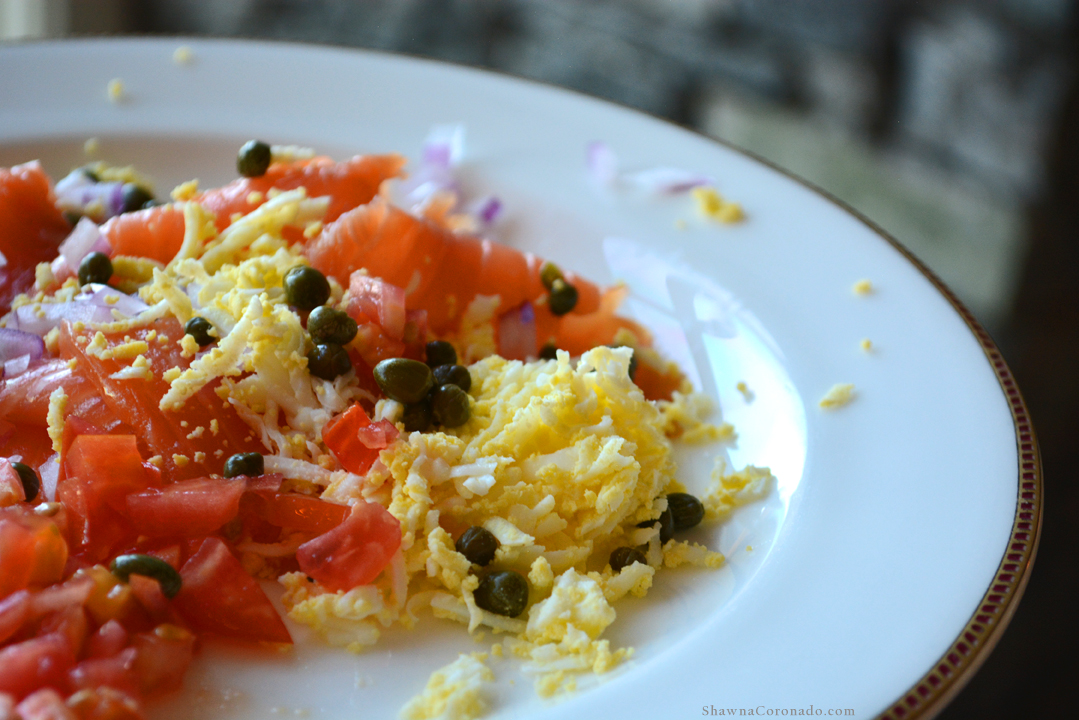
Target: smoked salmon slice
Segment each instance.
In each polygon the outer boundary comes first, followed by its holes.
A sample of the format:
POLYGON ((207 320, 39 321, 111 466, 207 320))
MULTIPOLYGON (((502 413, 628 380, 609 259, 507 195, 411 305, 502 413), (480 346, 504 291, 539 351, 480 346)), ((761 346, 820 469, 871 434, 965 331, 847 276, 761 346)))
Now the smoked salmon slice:
POLYGON ((131 340, 145 342, 147 346, 143 354, 150 363, 152 376, 144 378, 118 379, 114 374, 130 365, 130 361, 103 358, 113 347, 127 343, 124 333, 106 335, 107 344, 105 352, 87 352, 88 344, 94 333, 85 330, 81 335, 65 323, 62 327, 60 339, 60 355, 63 360, 76 359, 75 373, 88 381, 118 419, 126 425, 138 429, 139 448, 144 457, 161 456, 164 476, 177 480, 220 474, 226 459, 233 454, 244 452, 264 452, 265 448, 231 406, 221 400, 214 391, 216 383, 206 386, 176 411, 161 411, 158 404, 170 386, 161 374, 172 367, 188 368, 190 361, 182 356, 178 341, 185 333, 176 319, 162 319, 126 334, 131 340))
MULTIPOLYGON (((454 330, 471 301, 478 295, 499 295, 502 312, 514 308, 527 301, 536 302, 547 296, 539 272, 543 259, 492 241, 453 233, 427 220, 418 218, 376 197, 372 202, 349 211, 323 230, 321 235, 304 248, 312 266, 347 286, 352 272, 364 267, 372 276, 405 289, 408 309, 428 311, 428 327, 437 335, 454 330)), ((565 273, 566 280, 578 289, 579 300, 572 314, 589 314, 600 308, 600 292, 597 286, 572 273, 565 273)), ((537 316, 553 317, 543 302, 537 302, 537 316)))
MULTIPOLYGON (((252 178, 240 178, 224 186, 197 194, 193 199, 215 214, 217 228, 221 230, 228 226, 235 213, 247 214, 266 201, 271 188, 283 191, 305 187, 309 197, 327 196, 331 198, 324 222, 331 222, 347 211, 371 200, 377 193, 382 182, 399 174, 406 161, 401 155, 361 155, 338 163, 324 157, 297 162, 272 164, 263 176, 252 178)), ((114 254, 147 257, 167 264, 181 247, 184 235, 184 220, 182 206, 170 204, 115 216, 101 227, 102 234, 109 240, 114 254)), ((303 240, 299 230, 294 230, 293 241, 303 240)))

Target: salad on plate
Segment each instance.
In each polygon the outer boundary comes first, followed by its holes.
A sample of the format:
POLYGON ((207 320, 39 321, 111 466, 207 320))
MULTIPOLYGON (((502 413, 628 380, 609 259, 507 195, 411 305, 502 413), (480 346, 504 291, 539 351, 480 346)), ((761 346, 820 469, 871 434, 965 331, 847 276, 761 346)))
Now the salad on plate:
MULTIPOLYGON (((493 239, 503 204, 492 196, 466 201, 453 174, 463 146, 461 128, 437 128, 413 173, 399 155, 370 155, 335 161, 304 148, 251 141, 239 149, 236 181, 210 190, 185 182, 163 203, 137 169, 97 163, 78 168, 54 184, 35 161, 0 172, 0 718, 142 718, 145 700, 176 689, 206 636, 287 650, 298 622, 330 644, 360 653, 393 626, 412 628, 425 614, 496 634, 489 651, 462 654, 435 674, 400 711, 404 718, 477 717, 488 707, 489 656, 518 657, 543 697, 572 692, 581 673, 605 673, 633 654, 602 637, 624 596, 645 597, 656 573, 684 564, 719 568, 724 556, 679 535, 700 523, 721 521, 734 508, 765 496, 773 482, 768 469, 717 466, 704 494, 687 493, 671 454, 675 443, 721 443, 735 438, 732 426, 708 422, 713 407, 653 347, 648 329, 618 313, 627 287, 601 288, 583 277, 493 239), (283 586, 284 618, 264 590, 269 582, 283 586)), ((736 222, 741 210, 710 192, 705 179, 664 168, 631 181, 696 193, 705 211, 736 222)), ((599 143, 588 149, 589 169, 603 181, 618 174, 612 152, 599 143)))

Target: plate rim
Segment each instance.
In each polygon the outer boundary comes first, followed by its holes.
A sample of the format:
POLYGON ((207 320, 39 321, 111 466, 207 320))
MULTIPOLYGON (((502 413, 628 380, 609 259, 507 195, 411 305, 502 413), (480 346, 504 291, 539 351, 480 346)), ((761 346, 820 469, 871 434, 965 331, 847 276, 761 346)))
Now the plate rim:
POLYGON ((1041 537, 1044 502, 1043 472, 1040 449, 1027 406, 1011 371, 990 334, 948 286, 910 250, 872 220, 826 190, 763 157, 726 140, 649 112, 549 81, 523 76, 504 70, 471 65, 399 51, 391 51, 326 42, 239 37, 214 34, 196 35, 165 35, 138 33, 123 36, 14 39, 0 43, 0 55, 20 48, 75 44, 96 45, 148 43, 205 42, 238 45, 285 47, 355 53, 434 64, 559 91, 640 115, 732 151, 770 168, 850 215, 898 252, 945 298, 977 341, 998 382, 1012 416, 1017 450, 1017 491, 1015 511, 1006 549, 989 585, 973 613, 943 653, 919 679, 875 716, 876 720, 932 720, 962 691, 991 653, 1006 630, 1027 587, 1041 537))

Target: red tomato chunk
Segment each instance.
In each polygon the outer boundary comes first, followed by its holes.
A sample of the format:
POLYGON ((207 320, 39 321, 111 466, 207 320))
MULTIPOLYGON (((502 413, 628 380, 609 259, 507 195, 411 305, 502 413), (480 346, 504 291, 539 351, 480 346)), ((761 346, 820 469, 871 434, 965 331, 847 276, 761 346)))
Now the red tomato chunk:
POLYGON ((199 478, 179 482, 166 487, 128 495, 126 499, 126 510, 136 530, 141 534, 153 537, 200 537, 212 533, 235 517, 239 510, 240 499, 245 487, 244 478, 199 478))
POLYGON ((185 563, 180 572, 183 582, 182 589, 173 600, 173 604, 188 623, 196 629, 224 636, 253 641, 277 643, 291 643, 292 639, 284 624, 257 581, 248 574, 222 541, 211 537, 204 540, 196 553, 185 563))
POLYGON ((400 522, 379 504, 360 501, 354 505, 348 518, 334 529, 302 545, 296 555, 301 570, 331 591, 348 590, 358 586, 371 583, 389 563, 401 544, 400 522))

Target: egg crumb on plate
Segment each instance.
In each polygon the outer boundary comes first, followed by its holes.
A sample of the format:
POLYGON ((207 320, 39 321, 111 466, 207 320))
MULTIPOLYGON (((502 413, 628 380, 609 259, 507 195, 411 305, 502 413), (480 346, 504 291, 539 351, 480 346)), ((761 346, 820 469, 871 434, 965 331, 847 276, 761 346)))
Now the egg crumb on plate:
POLYGON ((819 402, 819 406, 824 409, 836 409, 844 406, 850 403, 855 397, 854 385, 847 383, 837 383, 828 390, 819 402))
POLYGON ((488 704, 483 694, 484 686, 494 680, 493 672, 484 664, 485 653, 461 654, 458 659, 432 674, 424 691, 409 701, 400 711, 401 720, 472 720, 482 715, 486 711, 488 704))

